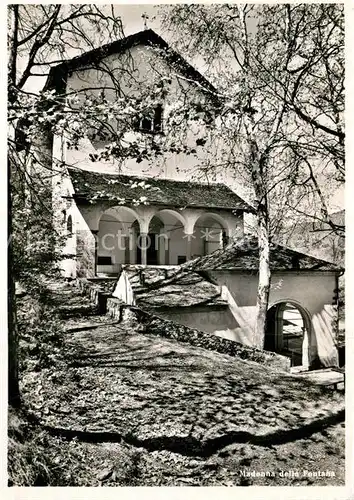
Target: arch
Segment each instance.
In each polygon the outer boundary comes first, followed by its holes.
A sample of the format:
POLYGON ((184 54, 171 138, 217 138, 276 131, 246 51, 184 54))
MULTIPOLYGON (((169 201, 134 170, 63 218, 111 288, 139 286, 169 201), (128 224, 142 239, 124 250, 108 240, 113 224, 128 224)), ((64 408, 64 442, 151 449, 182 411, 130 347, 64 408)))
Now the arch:
MULTIPOLYGON (((147 265, 176 265, 181 261, 187 260, 187 245, 185 237, 185 230, 186 222, 183 216, 179 213, 170 209, 163 209, 150 214, 150 217, 145 221, 148 221, 147 227, 146 256, 145 256, 147 265)), ((142 249, 138 248, 138 263, 142 258, 142 249)))
MULTIPOLYGON (((172 209, 162 209, 151 214, 147 220, 147 234, 148 232, 146 255, 146 261, 147 265, 177 265, 180 260, 187 261, 187 251, 185 235, 186 220, 183 215, 172 209)), ((140 255, 139 249, 138 254, 140 255)))
POLYGON ((225 219, 218 214, 211 212, 202 212, 194 222, 193 227, 191 249, 191 257, 194 258, 207 255, 213 253, 214 251, 224 247, 228 240, 230 233, 230 229, 225 219))
MULTIPOLYGON (((161 265, 166 264, 165 252, 168 250, 168 238, 166 234, 165 228, 165 224, 156 213, 149 221, 146 242, 146 265, 161 265)), ((143 241, 139 242, 143 244, 143 241)))
POLYGON ((163 216, 169 216, 173 217, 179 221, 182 224, 184 231, 186 227, 186 220, 184 216, 180 213, 174 210, 170 209, 162 209, 155 213, 151 218, 155 217, 156 216, 161 218, 162 216, 162 220, 164 223, 168 220, 163 216))
POLYGON ((300 366, 308 370, 311 363, 310 347, 312 343, 313 330, 312 325, 311 316, 309 312, 302 304, 297 301, 292 299, 284 298, 271 303, 268 308, 265 340, 264 345, 264 349, 280 353, 291 357, 291 362, 292 366, 300 366), (284 318, 285 313, 289 318, 284 318))
POLYGON ((230 237, 231 232, 231 228, 230 228, 228 223, 223 217, 218 214, 211 212, 204 212, 199 215, 199 216, 195 221, 193 225, 193 230, 197 225, 198 221, 202 218, 208 218, 215 219, 221 226, 225 231, 228 238, 229 237, 230 237))
POLYGON ((121 206, 113 206, 102 212, 99 218, 98 225, 96 251, 96 270, 97 274, 116 275, 123 264, 136 263, 136 235, 132 227, 135 221, 140 229, 140 221, 137 213, 129 207, 121 206))
POLYGON ((117 205, 119 206, 114 206, 109 208, 100 214, 99 221, 100 222, 102 218, 106 215, 112 216, 118 220, 123 223, 129 224, 130 226, 137 220, 140 227, 141 223, 140 218, 137 212, 131 208, 121 205, 117 205))

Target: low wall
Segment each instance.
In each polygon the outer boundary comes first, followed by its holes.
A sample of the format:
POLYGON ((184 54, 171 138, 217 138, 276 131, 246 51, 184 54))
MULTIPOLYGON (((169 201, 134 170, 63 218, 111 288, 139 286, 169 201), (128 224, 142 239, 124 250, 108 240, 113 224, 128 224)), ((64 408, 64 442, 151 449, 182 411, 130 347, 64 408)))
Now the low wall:
POLYGON ((77 285, 81 293, 89 297, 92 303, 98 307, 98 313, 102 314, 106 313, 107 309, 107 299, 111 296, 111 292, 107 292, 103 286, 88 279, 84 278, 81 278, 76 280, 77 285))
POLYGON ((145 311, 135 306, 130 306, 115 298, 109 297, 106 302, 107 312, 110 316, 118 320, 130 323, 141 331, 142 327, 146 333, 168 338, 213 351, 239 358, 244 360, 253 361, 264 365, 272 369, 289 372, 290 370, 290 359, 284 356, 274 353, 257 349, 253 347, 243 345, 237 342, 223 338, 188 327, 160 317, 145 311))
POLYGON ((227 304, 222 306, 215 306, 217 305, 198 307, 199 306, 192 307, 158 308, 155 313, 152 309, 148 309, 149 312, 154 313, 163 318, 188 327, 194 329, 200 330, 206 333, 213 334, 231 340, 238 340, 233 331, 237 330, 238 326, 227 304))

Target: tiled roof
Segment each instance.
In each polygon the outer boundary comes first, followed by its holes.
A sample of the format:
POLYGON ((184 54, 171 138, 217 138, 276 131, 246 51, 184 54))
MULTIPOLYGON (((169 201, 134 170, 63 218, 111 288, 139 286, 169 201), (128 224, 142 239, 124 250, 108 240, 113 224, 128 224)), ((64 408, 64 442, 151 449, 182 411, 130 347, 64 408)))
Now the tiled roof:
POLYGON ((72 181, 76 197, 88 200, 123 199, 126 205, 141 197, 146 197, 146 203, 182 207, 199 207, 233 209, 252 211, 251 207, 228 187, 221 183, 207 184, 179 181, 157 178, 139 177, 127 175, 101 173, 72 168, 68 168, 69 174, 72 181))
MULTIPOLYGON (((259 251, 257 238, 253 237, 244 237, 243 239, 232 242, 223 249, 217 250, 211 254, 188 262, 180 266, 185 270, 189 269, 194 271, 209 270, 245 270, 258 271, 259 265, 259 251)), ((276 243, 271 243, 270 248, 270 270, 316 270, 326 271, 333 270, 342 270, 339 266, 330 262, 301 253, 276 243)))
POLYGON ((143 307, 156 309, 160 308, 204 306, 227 306, 227 302, 221 298, 221 292, 219 287, 215 285, 198 273, 194 272, 181 272, 180 266, 162 268, 160 267, 147 267, 139 265, 124 265, 122 272, 126 273, 134 295, 137 305, 143 307))
MULTIPOLYGON (((126 273, 138 306, 156 309, 174 307, 219 306, 227 306, 226 302, 221 296, 221 290, 213 281, 207 271, 226 270, 248 271, 257 272, 259 267, 257 238, 251 237, 246 237, 241 240, 231 243, 226 247, 211 254, 188 262, 180 266, 155 267, 138 265, 123 265, 122 272, 126 273)), ((329 262, 312 257, 277 244, 272 243, 270 249, 270 266, 272 271, 299 271, 303 270, 312 271, 339 271, 338 266, 329 262)))

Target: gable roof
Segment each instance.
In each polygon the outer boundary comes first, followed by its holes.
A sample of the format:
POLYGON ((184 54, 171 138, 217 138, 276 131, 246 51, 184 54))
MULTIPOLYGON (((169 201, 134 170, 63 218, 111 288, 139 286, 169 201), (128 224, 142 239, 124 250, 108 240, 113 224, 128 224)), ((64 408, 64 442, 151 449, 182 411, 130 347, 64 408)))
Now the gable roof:
POLYGON ((127 175, 102 173, 72 168, 67 168, 74 188, 74 198, 90 201, 99 200, 124 199, 126 204, 132 203, 141 197, 146 197, 146 202, 150 204, 166 205, 178 207, 192 207, 228 209, 234 209, 248 211, 253 211, 250 206, 228 187, 220 183, 207 184, 166 179, 133 176, 127 175))
MULTIPOLYGON (((221 292, 219 287, 212 283, 200 274, 196 272, 190 272, 180 273, 180 266, 172 267, 148 267, 140 265, 123 265, 121 273, 124 273, 132 289, 136 304, 143 307, 157 309, 176 307, 183 308, 200 306, 217 307, 223 307, 227 306, 227 302, 221 297, 221 292)), ((117 284, 121 275, 120 273, 117 284)))
POLYGON ((152 46, 161 49, 161 54, 172 67, 179 71, 185 76, 195 81, 215 97, 217 93, 216 89, 207 79, 174 50, 170 48, 166 41, 150 28, 133 34, 121 39, 84 53, 51 68, 49 74, 44 90, 56 89, 59 92, 63 92, 65 88, 68 74, 76 70, 90 66, 95 66, 104 58, 110 55, 122 53, 128 49, 138 45, 152 46))
MULTIPOLYGON (((258 272, 259 266, 259 250, 257 237, 248 236, 239 240, 230 242, 224 249, 217 250, 207 256, 201 257, 181 265, 184 270, 189 269, 195 271, 220 270, 241 270, 258 272)), ((297 271, 301 270, 340 271, 341 269, 338 265, 324 260, 313 257, 286 247, 274 242, 270 243, 270 267, 272 271, 277 271, 282 270, 286 271, 291 270, 297 271)))

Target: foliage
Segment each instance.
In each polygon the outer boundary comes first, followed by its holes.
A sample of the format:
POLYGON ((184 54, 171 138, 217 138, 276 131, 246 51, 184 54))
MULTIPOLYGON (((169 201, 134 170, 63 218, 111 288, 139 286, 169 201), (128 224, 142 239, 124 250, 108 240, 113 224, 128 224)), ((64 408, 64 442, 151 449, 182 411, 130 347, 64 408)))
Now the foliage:
POLYGON ((315 219, 327 223, 334 231, 342 232, 345 226, 336 225, 329 216, 328 203, 322 186, 327 184, 333 190, 333 181, 341 184, 344 179, 343 85, 344 77, 344 56, 343 7, 336 5, 255 5, 251 4, 195 5, 180 4, 170 8, 164 16, 166 25, 175 33, 182 51, 188 51, 189 56, 202 56, 221 91, 217 94, 220 105, 212 136, 218 135, 222 153, 206 165, 209 170, 225 168, 247 178, 252 188, 256 213, 259 250, 259 279, 257 299, 257 316, 253 344, 263 348, 265 323, 270 287, 269 246, 271 238, 285 228, 287 217, 294 214, 307 214, 315 219))
POLYGON ((328 199, 344 182, 344 23, 343 6, 338 4, 260 5, 238 5, 227 4, 222 6, 190 5, 178 5, 162 11, 166 26, 173 30, 179 49, 192 57, 197 55, 203 57, 210 76, 220 90, 218 96, 222 105, 219 123, 219 133, 226 141, 225 152, 209 165, 209 169, 227 168, 236 170, 238 175, 251 170, 246 148, 250 138, 250 126, 247 132, 247 121, 252 123, 251 129, 256 136, 258 149, 268 155, 262 180, 266 187, 272 233, 277 234, 282 228, 281 221, 304 215, 326 223, 336 232, 343 232, 344 226, 333 222, 329 216, 328 199))
POLYGON ((52 365, 59 356, 63 338, 62 329, 57 315, 55 311, 55 306, 51 304, 49 292, 46 287, 41 283, 48 277, 41 275, 40 279, 31 282, 32 286, 26 280, 26 294, 18 302, 18 324, 20 341, 19 344, 19 358, 20 370, 22 373, 33 370, 38 371, 52 365))
POLYGON ((99 486, 108 482, 113 486, 127 485, 134 486, 139 480, 139 453, 133 448, 123 445, 118 445, 114 463, 112 459, 112 453, 100 446, 79 442, 76 438, 70 439, 53 436, 47 431, 42 429, 28 414, 10 410, 8 418, 9 425, 8 456, 8 486, 99 486))

